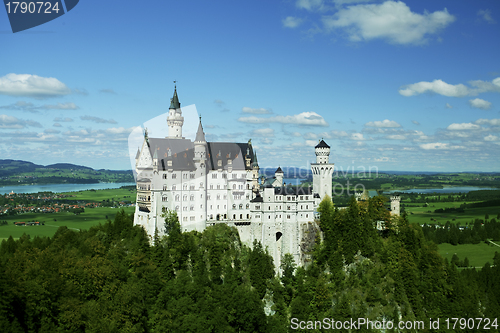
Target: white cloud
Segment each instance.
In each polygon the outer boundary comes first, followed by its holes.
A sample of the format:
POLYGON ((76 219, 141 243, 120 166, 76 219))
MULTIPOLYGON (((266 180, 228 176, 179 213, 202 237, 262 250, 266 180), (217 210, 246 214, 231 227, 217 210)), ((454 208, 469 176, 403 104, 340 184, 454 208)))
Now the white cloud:
POLYGON ((243 113, 256 114, 271 114, 272 112, 271 110, 263 108, 257 108, 243 107, 242 110, 243 113))
POLYGON ((450 109, 452 109, 454 107, 448 103, 446 103, 445 108, 450 109))
POLYGON ((485 10, 479 10, 477 13, 478 16, 485 21, 491 24, 495 24, 497 22, 492 18, 491 14, 491 10, 487 9, 485 10))
POLYGON ((425 150, 444 150, 457 149, 461 149, 465 147, 461 146, 451 146, 447 143, 443 143, 437 142, 438 143, 433 143, 421 144, 420 147, 425 150))
POLYGON ((432 82, 426 82, 424 81, 413 84, 407 85, 404 89, 400 89, 399 92, 402 95, 407 97, 416 95, 421 94, 427 92, 433 92, 442 95, 450 97, 463 97, 469 95, 469 90, 466 86, 462 84, 454 85, 449 84, 441 80, 435 80, 432 82))
POLYGON ((289 16, 282 20, 282 22, 283 26, 287 28, 295 28, 302 24, 303 20, 299 18, 291 16, 289 16))
POLYGON ((252 131, 251 135, 257 137, 274 137, 274 129, 269 128, 266 128, 262 129, 256 129, 252 131))
POLYGON ((362 141, 366 140, 363 135, 362 133, 352 133, 350 137, 351 140, 358 141, 362 141))
POLYGON ((91 116, 85 115, 87 116, 80 116, 80 119, 86 121, 91 121, 97 123, 104 123, 117 124, 117 122, 115 120, 111 119, 107 120, 102 118, 91 116))
POLYGON ((59 117, 57 117, 52 121, 59 122, 73 122, 73 119, 68 117, 63 118, 59 117))
POLYGON ((484 119, 482 118, 475 121, 476 124, 483 125, 487 124, 493 126, 500 126, 500 119, 484 119))
POLYGON ((304 139, 317 139, 318 137, 315 133, 309 132, 307 133, 306 133, 303 135, 304 139))
POLYGON ((98 91, 102 93, 113 94, 117 94, 113 89, 109 89, 109 88, 107 89, 102 89, 98 91))
POLYGON ((388 135, 387 138, 393 140, 406 140, 406 136, 402 135, 388 135))
POLYGON ((420 125, 420 123, 418 121, 414 120, 412 120, 412 123, 416 125, 420 125))
POLYGON ((281 116, 282 115, 266 118, 261 118, 253 116, 249 117, 239 117, 238 121, 246 123, 257 124, 272 123, 293 124, 297 125, 314 126, 328 126, 328 124, 323 117, 318 114, 314 112, 303 112, 297 115, 281 116))
POLYGON ((480 126, 475 124, 469 123, 453 123, 446 128, 449 130, 475 130, 480 129, 480 126))
POLYGON ((402 126, 398 123, 397 122, 386 119, 382 121, 378 121, 370 122, 366 123, 365 126, 373 127, 386 128, 393 128, 400 127, 402 126))
POLYGON ((334 135, 332 136, 339 137, 347 137, 348 135, 349 134, 345 131, 341 131, 333 130, 331 133, 334 135))
POLYGON ((0 94, 12 96, 23 96, 42 99, 52 97, 68 95, 72 92, 66 85, 55 78, 47 78, 29 74, 18 74, 10 73, 0 78, 0 94))
POLYGON ((314 147, 318 144, 318 141, 314 140, 305 140, 305 143, 307 146, 314 147))
POLYGON ((323 6, 323 0, 297 0, 296 5, 298 8, 305 9, 310 11, 324 7, 323 6))
POLYGON ((487 110, 491 108, 491 105, 492 103, 482 99, 476 98, 474 99, 469 101, 470 106, 474 108, 478 108, 483 110, 487 110))
POLYGON ((499 141, 500 138, 497 136, 491 135, 491 134, 485 137, 484 138, 485 141, 499 141))
POLYGON ((470 81, 469 83, 473 88, 465 86, 464 84, 459 84, 455 85, 449 84, 439 79, 431 82, 422 81, 417 83, 407 85, 402 87, 399 91, 400 94, 407 97, 429 92, 430 93, 434 93, 449 97, 457 97, 474 96, 480 93, 489 92, 500 92, 500 76, 490 82, 479 80, 470 81))
POLYGON ((59 103, 55 105, 45 105, 41 107, 41 108, 49 110, 49 109, 68 110, 76 110, 80 108, 73 103, 71 102, 68 103, 59 103))
POLYGON ((454 21, 455 17, 448 13, 447 9, 430 13, 419 14, 412 12, 406 4, 400 1, 386 1, 381 4, 364 4, 349 6, 340 10, 335 14, 331 16, 326 16, 322 19, 325 26, 329 31, 336 28, 343 28, 348 35, 351 41, 361 41, 382 38, 394 44, 420 44, 425 42, 427 34, 433 34, 444 28, 454 21))
POLYGON ((24 128, 28 126, 35 127, 41 127, 43 126, 39 123, 35 121, 27 120, 22 120, 15 117, 3 114, 4 115, 0 115, 0 128, 3 129, 19 129, 24 128))
POLYGON ((292 135, 292 136, 297 137, 301 137, 302 136, 301 133, 297 132, 293 132, 292 135))

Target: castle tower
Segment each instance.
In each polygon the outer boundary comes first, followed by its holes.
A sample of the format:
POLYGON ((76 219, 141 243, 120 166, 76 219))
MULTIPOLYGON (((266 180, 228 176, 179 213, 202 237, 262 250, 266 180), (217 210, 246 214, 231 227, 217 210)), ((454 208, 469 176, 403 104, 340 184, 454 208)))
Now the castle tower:
POLYGON ((400 200, 401 200, 400 196, 393 196, 389 199, 391 199, 391 215, 399 216, 400 214, 400 200))
POLYGON ((169 131, 169 135, 168 138, 182 138, 182 128, 184 120, 181 110, 180 104, 175 86, 174 90, 174 94, 169 108, 169 114, 167 118, 167 122, 169 131))
POLYGON ((199 125, 194 143, 194 160, 195 162, 200 164, 200 166, 205 166, 206 162, 206 158, 207 144, 201 121, 201 116, 200 119, 199 125))
POLYGON ((255 150, 254 152, 254 160, 252 164, 252 175, 253 183, 252 181, 253 187, 253 191, 257 194, 260 188, 258 181, 259 170, 260 170, 257 159, 257 155, 255 150))
POLYGON ((279 168, 275 171, 275 176, 276 180, 274 184, 273 182, 273 186, 278 187, 282 187, 283 185, 284 172, 282 171, 281 167, 277 167, 279 168))
POLYGON ((194 156, 193 160, 196 166, 196 182, 197 194, 194 195, 197 201, 196 207, 197 214, 200 218, 196 224, 196 230, 201 232, 206 228, 207 212, 207 169, 206 165, 207 155, 207 144, 200 117, 199 125, 194 142, 194 156))
POLYGON ((316 159, 316 163, 311 163, 311 168, 313 175, 313 193, 318 194, 321 200, 323 199, 325 195, 332 196, 332 177, 334 169, 334 163, 329 163, 330 147, 322 139, 315 148, 316 159))

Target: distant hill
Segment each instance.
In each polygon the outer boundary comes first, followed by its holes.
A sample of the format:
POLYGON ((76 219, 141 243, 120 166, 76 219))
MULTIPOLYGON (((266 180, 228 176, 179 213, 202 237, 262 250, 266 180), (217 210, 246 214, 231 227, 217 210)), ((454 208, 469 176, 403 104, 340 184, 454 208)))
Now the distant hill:
POLYGON ((113 182, 134 182, 132 170, 106 170, 102 169, 98 170, 85 166, 77 165, 69 163, 58 163, 45 166, 21 160, 0 159, 0 186, 11 185, 34 184, 84 183, 113 182))

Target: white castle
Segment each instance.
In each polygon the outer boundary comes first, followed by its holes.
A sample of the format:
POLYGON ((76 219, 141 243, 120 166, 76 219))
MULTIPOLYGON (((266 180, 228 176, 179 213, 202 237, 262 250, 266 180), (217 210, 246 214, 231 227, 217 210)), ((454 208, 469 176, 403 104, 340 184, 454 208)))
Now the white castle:
POLYGON ((194 142, 181 136, 184 121, 177 93, 175 88, 167 119, 169 136, 165 138, 149 138, 146 130, 142 146, 136 154, 137 196, 134 224, 143 226, 150 238, 157 232, 161 237, 164 233, 164 220, 161 216, 164 208, 177 212, 182 231, 196 230, 202 232, 207 226, 223 223, 236 227, 243 242, 251 246, 254 240, 260 241, 274 259, 275 266, 279 268, 282 256, 286 253, 292 254, 297 264, 302 265, 304 254, 301 250, 301 242, 308 224, 313 222, 317 206, 326 194, 331 195, 334 164, 329 162, 330 148, 322 139, 315 148, 316 162, 311 164, 313 176, 313 187, 290 187, 283 183, 284 174, 279 166, 275 173, 275 177, 265 180, 259 178, 259 167, 256 153, 250 140, 246 143, 206 142, 201 117, 194 142))

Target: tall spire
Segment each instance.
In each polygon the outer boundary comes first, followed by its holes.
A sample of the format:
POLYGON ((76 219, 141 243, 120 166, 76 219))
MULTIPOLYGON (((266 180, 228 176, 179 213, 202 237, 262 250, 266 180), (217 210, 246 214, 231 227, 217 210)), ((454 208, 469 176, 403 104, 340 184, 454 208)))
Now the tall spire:
MULTIPOLYGON (((171 99, 171 103, 169 108, 172 109, 180 109, 180 104, 177 93, 176 89, 176 85, 175 85, 173 98, 171 99)), ((174 83, 176 82, 175 80, 174 83)))
POLYGON ((201 115, 199 118, 199 126, 196 135, 195 142, 204 142, 206 141, 204 131, 203 133, 203 129, 201 121, 201 115))

